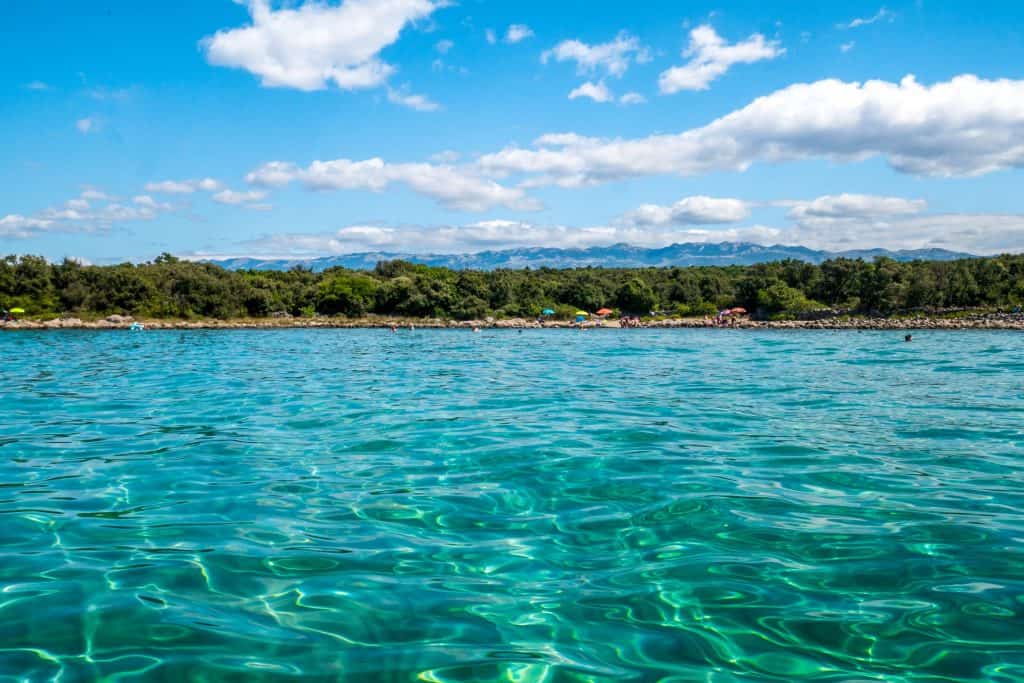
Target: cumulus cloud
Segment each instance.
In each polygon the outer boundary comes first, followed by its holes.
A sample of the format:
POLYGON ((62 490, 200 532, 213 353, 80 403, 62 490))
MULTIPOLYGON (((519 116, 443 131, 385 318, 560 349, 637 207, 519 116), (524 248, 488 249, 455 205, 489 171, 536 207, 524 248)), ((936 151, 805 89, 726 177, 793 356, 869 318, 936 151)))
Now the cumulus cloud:
POLYGON ((852 29, 876 23, 882 21, 892 22, 895 17, 893 13, 883 6, 873 15, 869 17, 857 18, 837 25, 837 28, 846 29, 852 29))
POLYGON ((749 204, 743 200, 731 198, 715 198, 704 196, 692 196, 680 200, 669 206, 650 204, 643 205, 623 216, 619 222, 624 225, 641 226, 694 225, 706 225, 736 223, 744 220, 750 216, 749 204))
POLYGON ((483 172, 499 177, 510 174, 524 174, 526 187, 553 184, 570 187, 656 174, 692 175, 717 171, 743 171, 756 162, 778 163, 806 159, 826 159, 838 162, 853 162, 881 156, 898 172, 926 176, 971 176, 1024 166, 1024 80, 985 80, 966 74, 928 87, 908 76, 898 83, 877 80, 860 83, 829 79, 806 84, 794 84, 763 97, 707 125, 678 133, 631 139, 590 138, 570 133, 541 136, 531 148, 511 147, 480 157, 477 163, 483 172))
POLYGON ((497 41, 497 35, 493 29, 485 29, 485 39, 489 44, 494 45, 497 41))
POLYGON ((626 105, 644 104, 647 100, 642 94, 635 92, 628 92, 619 98, 619 103, 626 105))
POLYGON ((787 243, 804 245, 836 251, 882 247, 890 249, 914 249, 939 248, 981 255, 1024 251, 1024 215, 1014 214, 926 214, 886 218, 821 221, 803 221, 785 231, 787 243))
POLYGON ((305 168, 286 162, 270 162, 249 173, 245 179, 251 184, 266 187, 280 187, 296 180, 312 190, 367 190, 379 192, 396 183, 404 184, 417 193, 431 198, 448 208, 467 211, 482 211, 498 206, 521 210, 537 210, 540 204, 528 197, 523 189, 507 187, 451 165, 423 163, 388 163, 378 157, 361 161, 341 159, 329 161, 315 161, 305 168))
POLYGON ((134 204, 156 211, 169 211, 173 208, 170 203, 159 202, 149 195, 136 195, 132 200, 134 204))
POLYGON ((339 5, 310 1, 295 7, 287 6, 274 10, 269 0, 246 0, 251 19, 251 25, 219 31, 200 42, 208 61, 214 65, 244 69, 257 76, 265 87, 284 87, 307 91, 324 89, 331 83, 344 90, 373 88, 384 84, 395 68, 380 58, 380 51, 397 41, 402 30, 411 23, 427 18, 444 3, 438 0, 346 0, 339 5))
POLYGON ((46 232, 72 233, 77 232, 104 232, 116 223, 155 220, 160 214, 174 210, 171 205, 157 202, 150 197, 141 195, 134 198, 131 205, 122 204, 99 191, 88 189, 77 197, 67 200, 59 207, 45 208, 28 217, 18 214, 11 214, 0 218, 0 237, 27 239, 46 232), (107 202, 100 207, 93 204, 99 201, 107 202))
POLYGON ((261 201, 266 198, 267 193, 263 191, 252 190, 246 191, 234 191, 226 189, 213 195, 212 199, 216 202, 227 205, 238 205, 249 204, 261 201))
POLYGON ((691 30, 689 45, 682 55, 690 59, 685 65, 674 67, 662 72, 659 79, 659 89, 664 94, 672 94, 685 90, 707 90, 711 82, 724 75, 733 65, 754 63, 759 61, 775 59, 786 53, 777 41, 766 40, 762 34, 753 34, 745 40, 730 45, 709 25, 701 25, 691 30))
POLYGON ((223 184, 218 180, 211 178, 204 178, 202 179, 193 179, 181 181, 168 180, 164 181, 147 183, 144 187, 145 191, 154 193, 173 194, 190 194, 198 191, 215 192, 223 189, 223 184))
POLYGON ((587 82, 576 88, 569 93, 568 99, 572 100, 580 98, 588 98, 596 102, 605 103, 614 101, 614 97, 603 81, 597 83, 587 82))
POLYGON ((874 219, 919 214, 927 209, 927 204, 924 200, 872 195, 844 193, 837 195, 826 195, 807 201, 794 200, 790 201, 783 200, 775 203, 781 206, 789 207, 788 218, 801 222, 816 220, 851 220, 874 219))
POLYGON ((441 106, 430 100, 427 96, 419 94, 410 93, 407 85, 397 89, 393 88, 389 88, 387 92, 388 101, 422 112, 430 112, 437 111, 441 106))
POLYGON ((88 134, 97 131, 99 127, 98 119, 94 117, 86 117, 77 120, 75 124, 78 131, 83 134, 88 134))
POLYGON ((850 41, 845 43, 840 44, 839 48, 842 53, 846 53, 851 51, 855 47, 856 43, 855 41, 850 41))
POLYGON ((509 44, 515 44, 534 36, 534 33, 528 25, 522 24, 512 24, 507 29, 504 41, 509 44))
POLYGON ((623 30, 612 41, 598 44, 588 44, 578 40, 565 40, 554 47, 542 53, 541 60, 545 64, 552 60, 559 62, 572 61, 576 63, 578 75, 601 74, 617 78, 623 76, 633 62, 642 63, 650 61, 650 53, 638 40, 623 30))
POLYGON ((106 200, 114 200, 114 197, 106 193, 91 187, 87 187, 80 193, 80 198, 86 200, 97 200, 101 201, 106 200))
POLYGON ((0 218, 0 237, 19 239, 26 239, 34 236, 41 232, 48 230, 52 225, 54 221, 45 219, 28 217, 18 214, 9 214, 0 218))

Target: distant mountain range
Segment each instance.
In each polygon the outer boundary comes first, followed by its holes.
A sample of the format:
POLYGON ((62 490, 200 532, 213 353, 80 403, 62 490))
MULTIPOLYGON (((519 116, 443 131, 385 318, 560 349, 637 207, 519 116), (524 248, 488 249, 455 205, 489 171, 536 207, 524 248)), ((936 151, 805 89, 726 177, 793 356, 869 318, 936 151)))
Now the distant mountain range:
POLYGON ((795 259, 816 264, 828 259, 839 257, 871 259, 884 255, 899 261, 924 260, 948 260, 970 258, 974 255, 940 249, 898 250, 875 249, 834 252, 815 250, 799 246, 767 246, 742 242, 684 243, 660 248, 644 248, 621 244, 605 247, 575 248, 522 248, 464 254, 416 254, 385 252, 366 252, 307 259, 277 259, 235 258, 210 261, 228 269, 269 270, 287 270, 299 265, 318 272, 334 267, 370 270, 380 261, 401 260, 460 270, 482 270, 536 268, 569 268, 586 267, 629 268, 636 267, 748 265, 787 259, 795 259))

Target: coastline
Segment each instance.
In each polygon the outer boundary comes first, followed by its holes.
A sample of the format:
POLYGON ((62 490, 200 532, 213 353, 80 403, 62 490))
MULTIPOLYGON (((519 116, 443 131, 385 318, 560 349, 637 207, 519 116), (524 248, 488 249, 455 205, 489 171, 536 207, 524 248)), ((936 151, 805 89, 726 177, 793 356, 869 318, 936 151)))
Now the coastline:
MULTIPOLYGON (((641 329, 727 329, 864 330, 1024 330, 1024 313, 977 313, 954 318, 918 316, 914 317, 849 317, 812 320, 783 320, 767 321, 739 318, 724 326, 712 324, 702 318, 669 318, 645 321, 641 329)), ((215 320, 137 320, 148 330, 284 329, 387 329, 394 326, 407 329, 411 325, 423 329, 571 329, 579 326, 569 321, 547 321, 540 323, 534 320, 520 318, 489 320, 452 321, 437 319, 316 317, 215 320)), ((76 318, 58 318, 44 321, 34 320, 18 320, 0 324, 0 331, 76 329, 81 330, 128 330, 136 320, 130 317, 112 316, 100 320, 86 321, 76 318)), ((621 329, 618 320, 590 321, 583 324, 584 329, 621 329)))

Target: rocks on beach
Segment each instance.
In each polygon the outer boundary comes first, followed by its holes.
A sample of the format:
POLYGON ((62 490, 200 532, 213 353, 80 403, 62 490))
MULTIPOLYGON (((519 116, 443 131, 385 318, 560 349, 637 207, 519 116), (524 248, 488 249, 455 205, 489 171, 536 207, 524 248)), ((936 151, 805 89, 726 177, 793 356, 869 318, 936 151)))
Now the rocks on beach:
MULTIPOLYGON (((900 318, 842 317, 811 320, 760 321, 737 317, 728 327, 719 327, 706 320, 697 318, 674 318, 646 321, 642 326, 648 328, 769 329, 880 330, 1024 329, 1024 313, 976 313, 953 318, 919 316, 900 318)), ((438 319, 410 320, 381 318, 365 319, 352 319, 328 317, 300 318, 274 317, 254 320, 144 321, 146 329, 157 330, 329 328, 407 328, 412 324, 417 328, 559 329, 576 328, 580 324, 569 321, 526 319, 522 318, 451 321, 438 319)), ((135 320, 132 316, 112 315, 98 321, 86 321, 73 317, 63 317, 45 321, 17 320, 0 325, 0 330, 77 329, 128 329, 135 320)), ((621 327, 617 320, 589 321, 582 325, 587 328, 612 329, 621 327)))

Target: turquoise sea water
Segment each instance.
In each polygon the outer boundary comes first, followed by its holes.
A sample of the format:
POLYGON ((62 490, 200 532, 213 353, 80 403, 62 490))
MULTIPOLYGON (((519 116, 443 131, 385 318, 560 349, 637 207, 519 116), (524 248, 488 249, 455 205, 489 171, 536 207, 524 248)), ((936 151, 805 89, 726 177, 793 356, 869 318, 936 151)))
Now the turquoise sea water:
POLYGON ((281 331, 8 333, 0 335, 0 680, 656 681, 1024 681, 1024 334, 991 332, 919 333, 906 345, 901 333, 696 331, 459 331, 285 330, 281 331))

